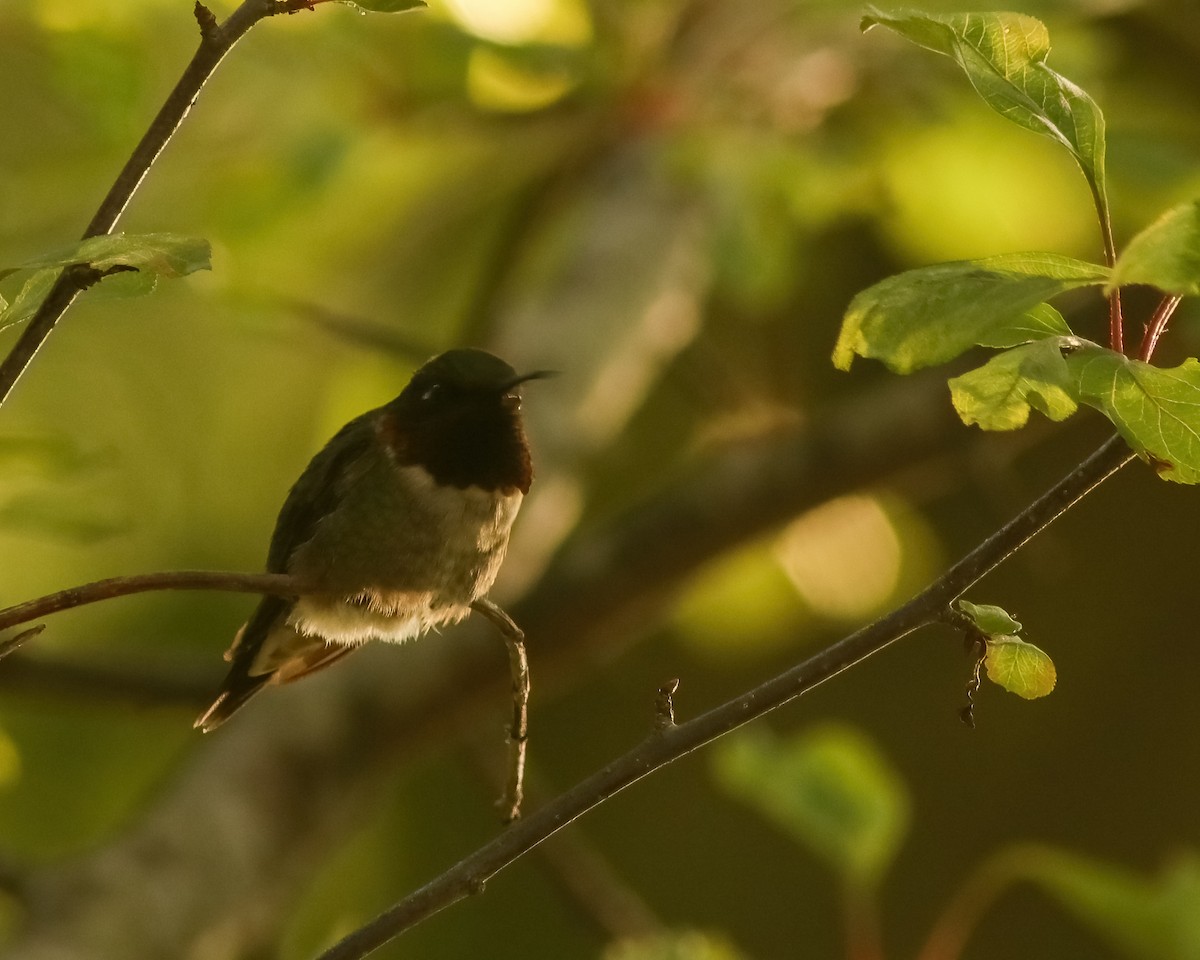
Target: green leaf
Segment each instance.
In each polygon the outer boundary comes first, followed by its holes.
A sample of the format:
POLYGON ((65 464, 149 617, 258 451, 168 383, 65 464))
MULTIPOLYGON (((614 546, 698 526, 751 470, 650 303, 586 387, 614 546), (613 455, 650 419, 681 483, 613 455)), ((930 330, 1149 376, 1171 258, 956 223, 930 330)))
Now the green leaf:
POLYGON ((990 680, 1006 690, 1026 699, 1036 699, 1047 695, 1054 689, 1056 682, 1056 670, 1050 657, 1038 647, 1014 636, 991 636, 988 641, 985 659, 987 675, 990 680))
POLYGON ((979 631, 989 635, 1012 635, 1020 632, 1022 625, 1005 610, 999 606, 984 604, 977 605, 961 599, 955 605, 961 612, 970 617, 979 631))
POLYGON ((25 282, 13 300, 4 309, 0 309, 0 329, 28 319, 35 313, 51 288, 59 272, 57 268, 36 270, 25 282))
POLYGON ((863 887, 878 883, 894 855, 907 829, 909 803, 902 783, 872 744, 860 733, 849 727, 829 724, 785 742, 762 730, 749 731, 729 741, 716 755, 716 769, 723 786, 822 856, 846 881, 863 887))
POLYGON ((1052 337, 1073 336, 1072 332, 1060 313, 1048 303, 1040 303, 1008 323, 1002 323, 989 331, 976 342, 980 346, 1001 349, 1009 348, 1052 337))
POLYGON ((1112 421, 1121 435, 1139 456, 1148 461, 1163 478, 1182 483, 1200 483, 1200 362, 1190 358, 1176 368, 1159 368, 1088 343, 1066 356, 1066 361, 1075 381, 1074 393, 1080 401, 1098 409, 1112 421))
POLYGON ((347 5, 366 12, 385 13, 398 13, 424 7, 428 5, 422 0, 338 0, 347 5))
POLYGON ((1103 222, 1108 220, 1104 167, 1105 154, 1104 119, 1100 109, 1085 91, 1047 66, 1046 61, 1050 48, 1048 31, 1041 22, 1029 16, 1008 12, 948 14, 940 15, 901 10, 889 13, 871 7, 861 23, 864 30, 879 23, 921 46, 954 59, 986 103, 1003 116, 1022 127, 1055 140, 1068 149, 1080 167, 1091 188, 1103 222))
POLYGON ((1172 209, 1132 239, 1115 264, 1108 288, 1131 284, 1146 284, 1179 296, 1200 294, 1200 201, 1193 201, 1172 209))
POLYGON ((1075 412, 1078 405, 1072 391, 1074 386, 1067 363, 1063 357, 1057 340, 1043 340, 1013 348, 996 356, 983 366, 949 381, 952 403, 964 423, 977 425, 984 430, 1011 430, 1025 426, 1031 409, 1035 409, 1053 421, 1061 421, 1075 412))
POLYGON ((1200 862, 1193 856, 1185 857, 1152 880, 1094 860, 1054 850, 1035 848, 1022 854, 1019 874, 1034 882, 1123 953, 1144 960, 1196 960, 1200 955, 1200 862))
POLYGON ((123 234, 119 233, 90 238, 27 261, 6 271, 5 274, 20 270, 58 268, 85 262, 101 272, 120 265, 170 278, 181 277, 201 269, 211 269, 211 251, 208 242, 200 238, 169 234, 123 234))
POLYGON ((859 293, 849 304, 833 355, 835 366, 848 370, 855 355, 879 359, 901 374, 950 360, 971 347, 994 336, 1010 340, 1014 325, 1049 324, 1048 314, 1035 310, 1047 299, 1068 290, 1103 283, 1110 273, 1106 267, 1051 253, 1019 253, 971 261, 955 261, 912 270, 888 278, 859 293))
POLYGON ((15 267, 0 270, 0 279, 21 271, 33 271, 13 301, 6 306, 0 298, 0 329, 25 320, 34 314, 49 291, 62 268, 73 264, 86 263, 100 271, 121 267, 133 268, 104 277, 96 288, 104 298, 122 298, 143 295, 153 290, 159 277, 178 278, 199 270, 211 268, 209 243, 202 239, 171 234, 114 234, 91 238, 29 260, 15 267))

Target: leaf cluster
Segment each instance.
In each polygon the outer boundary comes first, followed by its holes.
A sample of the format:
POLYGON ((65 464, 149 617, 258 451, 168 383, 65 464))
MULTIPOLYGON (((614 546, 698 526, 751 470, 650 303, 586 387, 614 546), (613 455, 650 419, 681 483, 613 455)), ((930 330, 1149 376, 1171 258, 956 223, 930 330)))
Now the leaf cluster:
POLYGON ((1200 200, 1176 206, 1135 236, 1118 256, 1112 240, 1104 168, 1104 119, 1098 106, 1084 91, 1045 64, 1050 45, 1045 27, 1035 19, 1014 13, 932 14, 871 10, 862 26, 883 25, 922 46, 955 59, 984 101, 1001 115, 1062 145, 1076 161, 1091 191, 1108 262, 1090 263, 1052 252, 1036 251, 931 265, 888 278, 857 294, 847 309, 833 355, 836 366, 847 370, 856 356, 875 358, 900 374, 949 361, 977 347, 1000 351, 983 365, 950 380, 951 399, 962 421, 989 430, 1012 430, 1026 425, 1031 409, 1057 422, 1088 405, 1109 418, 1130 447, 1165 479, 1188 484, 1200 481, 1200 365, 1193 358, 1170 370, 1150 365, 1155 345, 1179 299, 1200 290, 1200 200), (1050 301, 1070 291, 1090 288, 1109 299, 1112 323, 1107 347, 1077 335, 1050 301), (1164 305, 1149 322, 1140 357, 1132 358, 1122 350, 1120 290, 1133 284, 1153 286, 1165 294, 1164 305))

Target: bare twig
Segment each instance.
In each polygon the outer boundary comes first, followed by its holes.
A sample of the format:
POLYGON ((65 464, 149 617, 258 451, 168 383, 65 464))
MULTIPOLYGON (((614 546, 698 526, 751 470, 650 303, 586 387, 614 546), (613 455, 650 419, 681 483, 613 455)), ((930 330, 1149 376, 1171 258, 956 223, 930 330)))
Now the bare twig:
POLYGON ((319 960, 358 960, 432 914, 482 888, 489 878, 575 819, 646 775, 797 697, 922 626, 941 619, 945 608, 967 589, 1134 457, 1123 442, 1115 436, 1018 516, 996 532, 908 603, 756 688, 682 724, 656 731, 633 749, 505 831, 434 880, 420 888, 322 954, 319 960))
POLYGON ((125 595, 160 590, 208 590, 270 594, 288 596, 301 592, 296 581, 287 574, 244 573, 217 571, 166 571, 135 575, 114 577, 69 588, 0 610, 0 630, 28 622, 56 612, 125 595))
POLYGON ((528 704, 530 692, 530 676, 523 632, 500 607, 485 597, 474 601, 471 606, 493 624, 505 639, 512 681, 513 717, 509 732, 509 766, 506 790, 500 802, 506 823, 519 818, 523 796, 528 734, 528 704))

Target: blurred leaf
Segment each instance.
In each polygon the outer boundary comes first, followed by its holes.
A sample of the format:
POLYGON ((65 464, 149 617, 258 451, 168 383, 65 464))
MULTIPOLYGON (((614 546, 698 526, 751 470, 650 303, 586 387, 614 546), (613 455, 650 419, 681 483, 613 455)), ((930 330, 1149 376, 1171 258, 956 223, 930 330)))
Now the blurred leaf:
POLYGON ((1197 960, 1200 956, 1200 861, 1193 855, 1180 861, 1153 881, 1107 864, 1055 850, 1037 848, 1023 855, 1020 873, 1052 895, 1076 916, 1128 956, 1142 960, 1197 960))
POLYGON ((742 956, 733 945, 721 938, 699 931, 684 931, 620 941, 607 948, 603 954, 603 960, 738 960, 742 956))
POLYGON ((1047 314, 1035 312, 1033 321, 1026 315, 1045 300, 1066 290, 1103 283, 1109 272, 1106 267, 1051 253, 1019 253, 971 261, 956 261, 908 271, 883 280, 855 296, 847 309, 832 360, 839 369, 849 369, 855 354, 880 360, 901 374, 952 359, 969 348, 997 334, 1007 340, 1015 324, 1045 325, 1047 314))
POLYGON ((1048 303, 1040 303, 1008 323, 1001 323, 978 341, 979 346, 1001 349, 1010 348, 1035 341, 1058 336, 1071 336, 1072 332, 1060 313, 1048 303))
POLYGON ((878 882, 889 865, 907 829, 909 803, 903 784, 873 745, 859 731, 830 724, 784 742, 761 730, 748 731, 732 739, 716 756, 716 770, 723 786, 815 851, 850 884, 870 886, 878 882))
POLYGON ((1010 12, 948 14, 928 14, 905 10, 889 13, 870 7, 862 22, 863 30, 877 24, 891 29, 919 45, 955 59, 983 100, 1002 116, 1027 129, 1057 141, 1070 151, 1086 177, 1104 221, 1108 219, 1104 170, 1105 150, 1105 121, 1099 108, 1086 92, 1045 64, 1051 46, 1045 25, 1032 17, 1010 12))
POLYGON ((427 4, 422 0, 340 0, 338 1, 363 11, 381 13, 397 13, 425 7, 427 4))
POLYGON ((1004 609, 996 605, 984 604, 979 605, 960 599, 955 605, 960 611, 970 617, 979 631, 991 635, 1009 635, 1019 633, 1022 628, 1022 624, 1014 618, 1004 609))
POLYGON ((1177 295, 1192 295, 1200 293, 1200 201, 1191 201, 1169 211, 1131 240, 1116 262, 1109 283, 1109 288, 1130 284, 1146 284, 1177 295))
POLYGON ((114 459, 112 450, 87 450, 67 436, 36 436, 32 437, 0 437, 0 527, 7 531, 60 539, 76 543, 96 542, 129 528, 130 520, 120 508, 91 492, 81 495, 82 487, 72 484, 87 483, 100 471, 112 466, 114 459))
POLYGON ((1006 690, 1026 699, 1036 699, 1047 695, 1054 689, 1056 682, 1056 672, 1053 662, 1046 653, 1039 648, 1014 636, 991 636, 988 641, 985 659, 988 679, 1006 690))
POLYGON ((1025 426, 1031 409, 1035 409, 1053 421, 1061 421, 1075 412, 1078 405, 1072 393, 1073 382, 1057 341, 1043 340, 1015 347, 996 356, 983 366, 949 381, 953 405, 964 423, 977 425, 986 430, 1011 430, 1025 426))
POLYGON ((1076 382, 1075 391, 1080 400, 1104 413, 1139 456, 1148 461, 1163 478, 1180 483, 1200 482, 1200 362, 1190 358, 1176 368, 1159 368, 1089 343, 1067 355, 1066 361, 1076 382))

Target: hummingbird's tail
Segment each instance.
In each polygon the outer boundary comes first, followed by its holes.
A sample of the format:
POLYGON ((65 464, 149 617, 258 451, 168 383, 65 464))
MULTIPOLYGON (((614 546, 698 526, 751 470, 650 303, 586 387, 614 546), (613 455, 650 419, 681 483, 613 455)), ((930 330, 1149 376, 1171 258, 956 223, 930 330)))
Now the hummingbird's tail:
POLYGON ((274 625, 286 617, 291 603, 280 597, 264 596, 248 622, 239 630, 225 656, 231 667, 214 702, 195 720, 194 727, 206 733, 216 729, 257 692, 272 680, 274 670, 255 670, 255 662, 274 625))
POLYGON ((301 635, 286 622, 294 601, 276 597, 265 597, 254 614, 238 633, 225 658, 233 662, 218 696, 208 709, 196 719, 194 727, 207 733, 220 726, 264 686, 291 682, 328 666, 357 649, 360 645, 345 645, 326 642, 323 638, 301 635))

